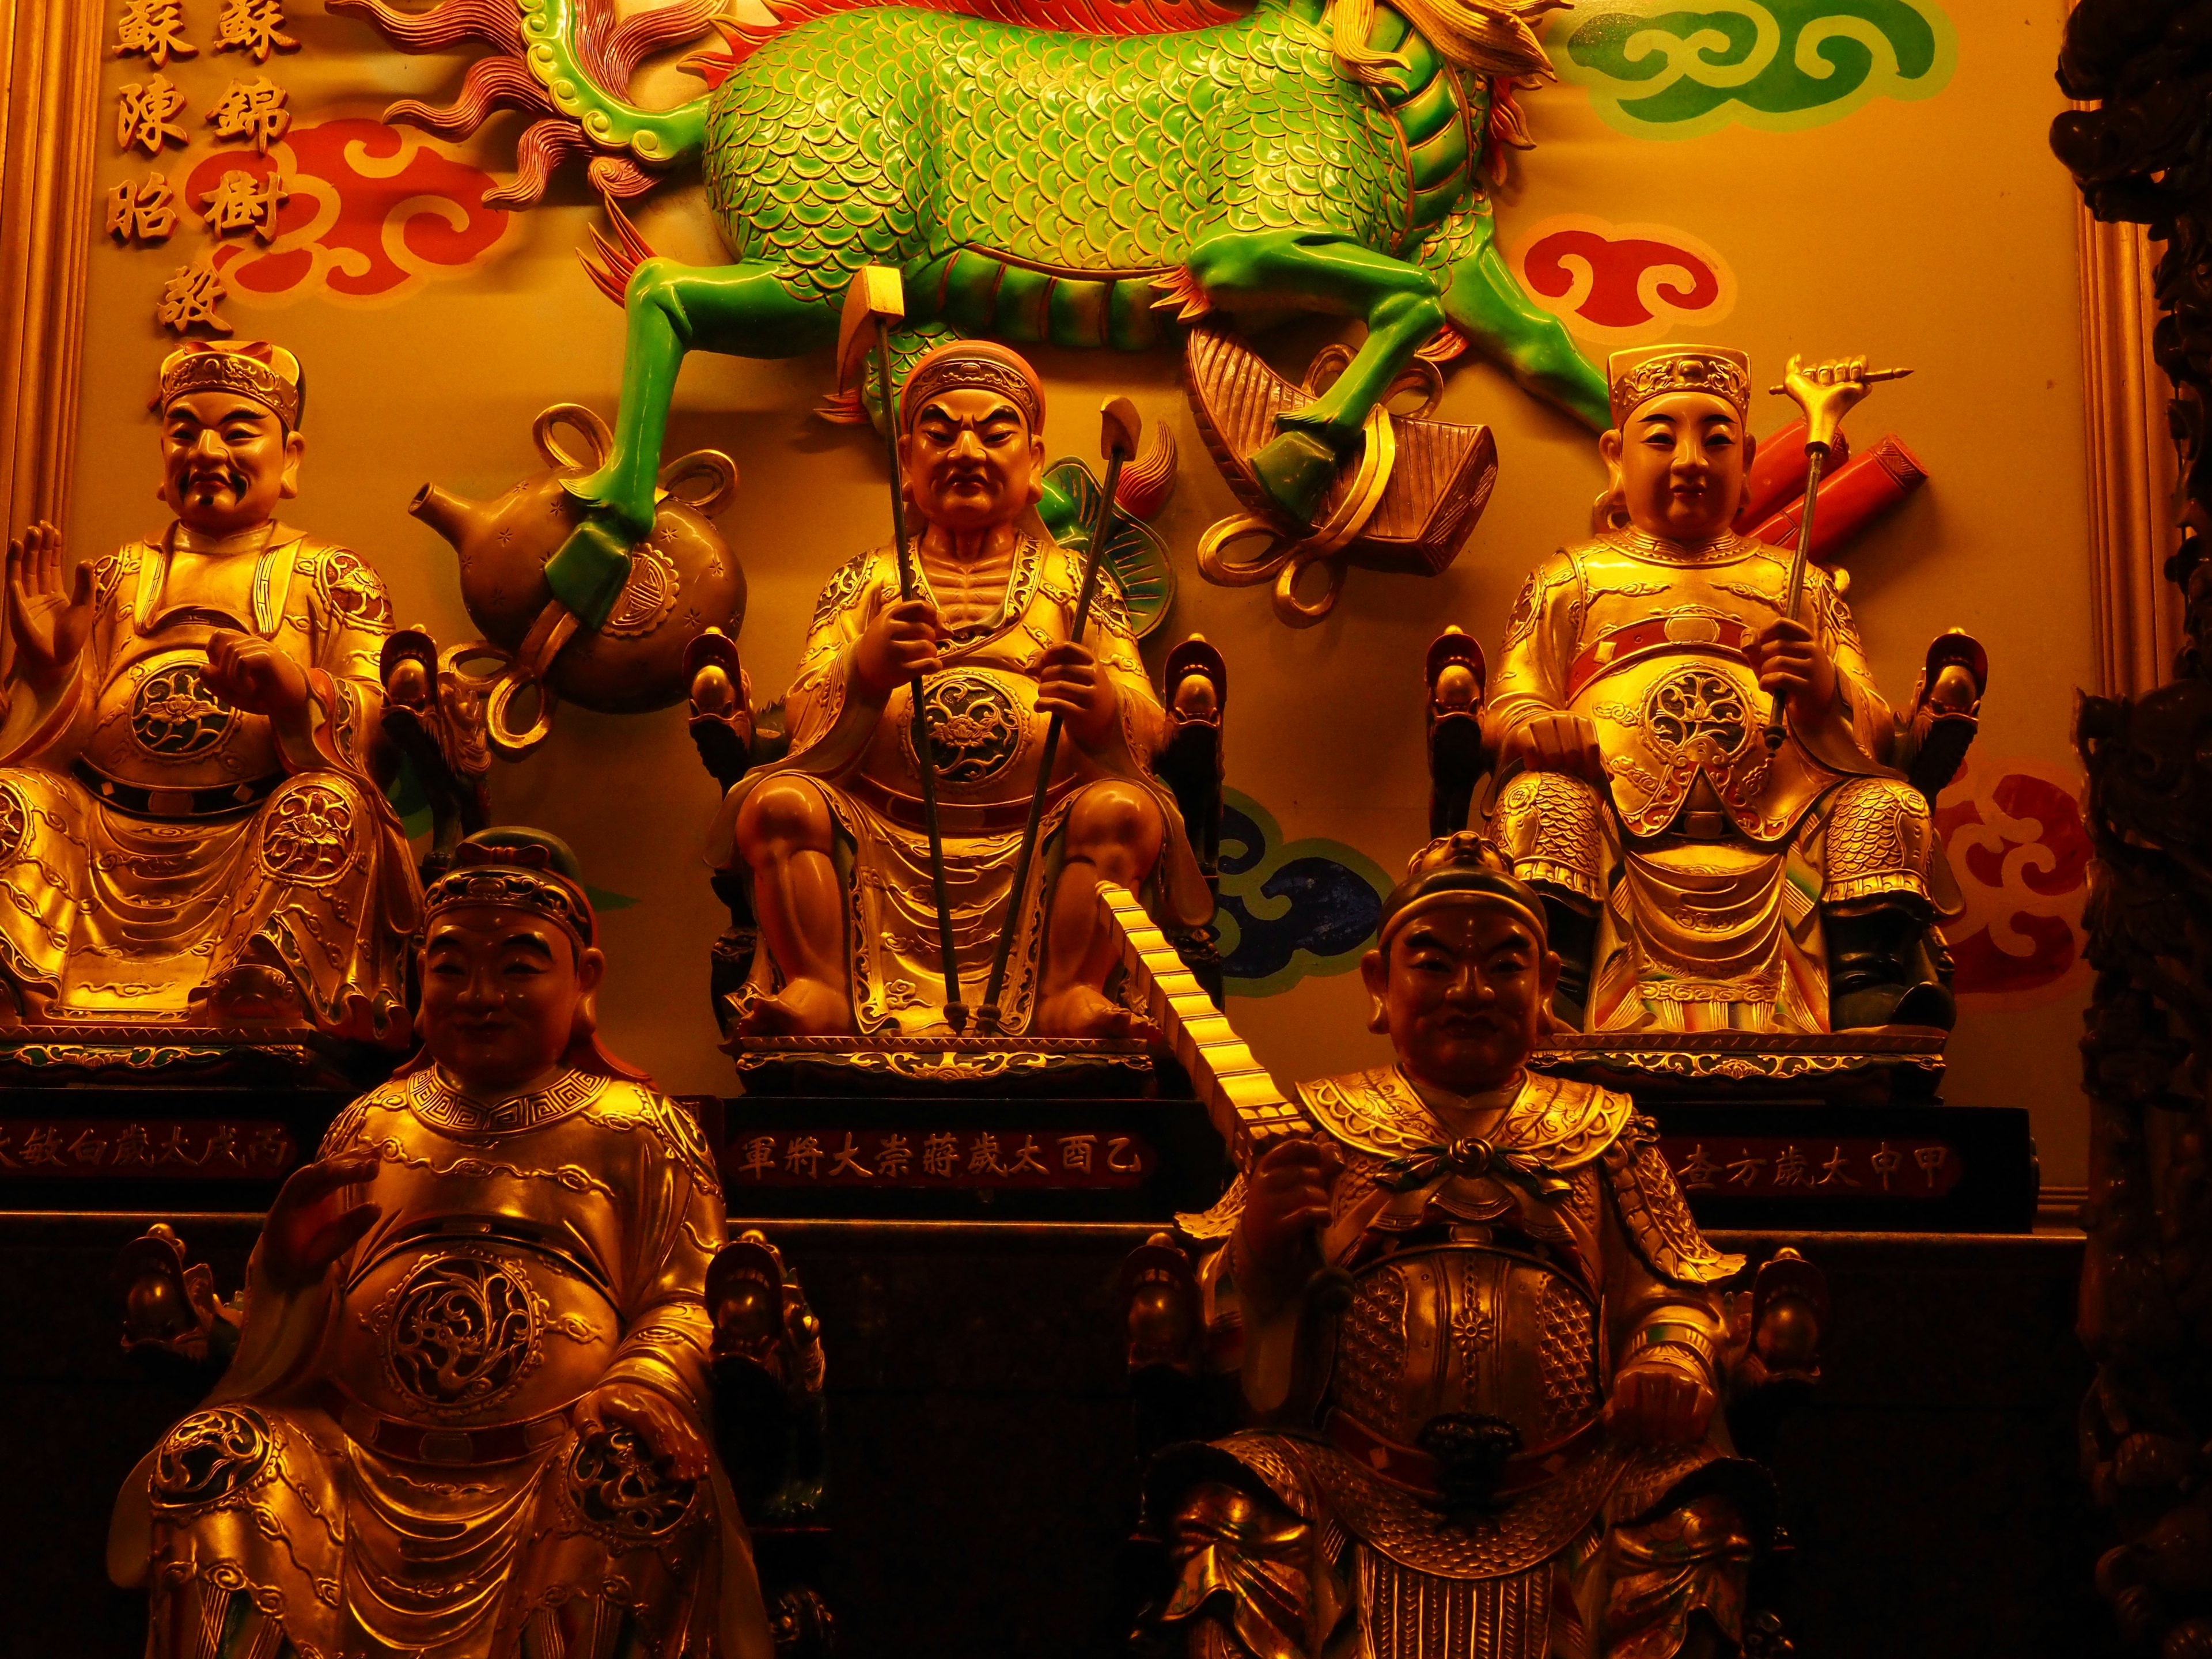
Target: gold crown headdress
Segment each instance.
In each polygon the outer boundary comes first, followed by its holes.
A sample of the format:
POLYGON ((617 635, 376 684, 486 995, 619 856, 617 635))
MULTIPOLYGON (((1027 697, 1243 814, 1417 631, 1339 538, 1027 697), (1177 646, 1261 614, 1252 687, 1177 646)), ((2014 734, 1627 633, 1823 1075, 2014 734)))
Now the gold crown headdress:
POLYGON ((554 840, 533 831, 481 832, 501 839, 488 842, 471 838, 455 848, 455 866, 432 883, 424 893, 425 919, 441 910, 465 905, 493 905, 523 908, 544 916, 571 933, 583 947, 596 944, 595 914, 580 884, 555 866, 559 854, 546 843, 554 840))
POLYGON ((176 397, 202 391, 228 391, 258 402, 277 415, 288 430, 297 430, 304 401, 304 377, 301 363, 290 351, 264 341, 230 343, 195 340, 170 353, 161 367, 156 407, 163 408, 176 397))
POLYGON ((1614 429, 1620 429, 1638 405, 1654 398, 1678 392, 1699 392, 1717 397, 1733 406, 1740 420, 1747 415, 1751 391, 1748 355, 1730 349, 1684 344, 1666 344, 1613 353, 1607 362, 1611 416, 1614 429))
POLYGON ((959 340, 938 346, 917 361, 907 376, 899 404, 902 428, 910 432, 917 417, 933 396, 950 389, 981 389, 1000 393, 1023 412, 1032 434, 1041 434, 1044 415, 1044 392, 1028 362, 1007 349, 987 341, 959 340))

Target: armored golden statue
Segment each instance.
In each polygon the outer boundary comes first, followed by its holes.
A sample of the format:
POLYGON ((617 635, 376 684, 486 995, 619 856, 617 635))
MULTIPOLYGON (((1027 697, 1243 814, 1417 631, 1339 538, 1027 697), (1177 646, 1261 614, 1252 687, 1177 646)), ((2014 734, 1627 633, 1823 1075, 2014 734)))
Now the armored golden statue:
POLYGON ((709 845, 710 861, 746 872, 762 933, 741 1030, 759 1034, 917 1036, 947 1031, 940 921, 948 921, 963 1004, 978 1006, 1001 930, 1016 930, 999 1029, 1034 1036, 1125 1035, 1131 1018, 1103 993, 1116 948, 1091 897, 1101 880, 1127 886, 1185 927, 1209 921, 1212 902, 1186 842, 1173 795, 1150 769, 1170 726, 1146 674, 1119 592, 1102 585, 1083 638, 1071 637, 1085 571, 1080 558, 1052 541, 1034 509, 1042 495, 1043 390, 1023 358, 989 343, 961 341, 935 349, 913 366, 898 402, 899 447, 907 507, 919 520, 916 596, 902 599, 896 548, 863 552, 840 569, 820 594, 786 710, 790 755, 741 779, 729 792, 709 845), (921 685, 943 846, 944 911, 937 902, 912 686, 921 685), (1045 794, 1043 854, 1025 892, 1012 891, 1026 817, 1038 791, 1045 794), (1037 777, 1047 726, 1058 714, 1066 733, 1049 779, 1037 777))
POLYGON ((1376 1659, 1540 1659, 1733 1651, 1741 1638, 1744 1585, 1771 1502, 1762 1471, 1732 1455, 1717 1407, 1734 1343, 1715 1287, 1745 1265, 1702 1238, 1656 1145, 1656 1131, 1623 1094, 1526 1071, 1559 971, 1540 900, 1477 835, 1432 842, 1385 902, 1378 942, 1361 963, 1377 1030, 1391 1036, 1397 1064, 1299 1087, 1314 1134, 1277 1141, 1197 1230, 1228 1237, 1200 1272, 1212 1330, 1242 1327, 1242 1392, 1265 1426, 1162 1453, 1147 1483, 1150 1519, 1170 1538, 1176 1581, 1159 1614, 1194 1659, 1364 1654, 1376 1659))
MULTIPOLYGON (((1504 773, 1490 822, 1517 874, 1543 894, 1564 968, 1556 1012, 1576 1029, 1814 1032, 1893 1025, 1948 1028, 1954 1015, 1938 921, 1961 908, 1924 792, 1906 776, 1938 711, 1926 679, 1908 717, 1899 719, 1875 682, 1838 580, 1816 564, 1804 567, 1799 620, 1790 555, 1732 529, 1754 447, 1745 423, 1751 385, 1745 356, 1717 348, 1665 346, 1615 354, 1610 365, 1613 426, 1600 441, 1612 477, 1595 537, 1554 553, 1531 574, 1512 611, 1488 712, 1504 773), (1770 698, 1787 711, 1770 729, 1770 698)), ((1861 362, 1800 370, 1793 359, 1789 386, 1821 433, 1865 393, 1861 362)))
POLYGON ((65 586, 59 534, 38 525, 8 550, 9 665, 0 757, 0 1026, 106 1022, 300 1027, 398 1046, 407 1039, 402 954, 417 915, 420 892, 403 831, 381 793, 380 648, 392 623, 383 583, 358 555, 277 521, 276 507, 298 492, 305 380, 293 354, 264 343, 233 346, 193 342, 168 356, 160 370, 161 497, 175 517, 167 531, 77 568, 65 586))
POLYGON ((608 1055, 594 1036, 593 1000, 605 964, 572 853, 537 831, 490 830, 470 838, 426 897, 421 1054, 396 1078, 344 1109, 313 1164, 286 1182, 249 1266, 245 1322, 231 1366, 204 1407, 179 1423, 125 1482, 110 1537, 111 1576, 152 1589, 151 1659, 406 1653, 457 1659, 521 1654, 599 1659, 642 1653, 767 1659, 772 1650, 743 1525, 708 1439, 712 1324, 702 1296, 708 1264, 725 1239, 724 1205, 711 1154, 687 1112, 608 1055))

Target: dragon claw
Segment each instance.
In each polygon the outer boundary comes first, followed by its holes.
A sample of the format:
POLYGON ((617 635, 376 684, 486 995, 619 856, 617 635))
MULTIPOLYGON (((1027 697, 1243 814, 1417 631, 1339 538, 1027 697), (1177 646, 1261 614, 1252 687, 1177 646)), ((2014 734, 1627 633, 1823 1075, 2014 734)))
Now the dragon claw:
POLYGON ((1291 427, 1248 458, 1261 487, 1276 507, 1296 524, 1309 525, 1336 477, 1342 460, 1337 451, 1317 433, 1291 427))

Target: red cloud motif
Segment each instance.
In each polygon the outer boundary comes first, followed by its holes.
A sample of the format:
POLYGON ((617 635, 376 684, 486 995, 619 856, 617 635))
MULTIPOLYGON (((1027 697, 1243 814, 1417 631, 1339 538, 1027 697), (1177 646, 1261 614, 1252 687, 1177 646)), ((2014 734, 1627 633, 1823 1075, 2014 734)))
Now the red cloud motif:
POLYGON ((246 150, 220 149, 195 166, 185 184, 187 208, 204 215, 207 198, 227 173, 245 172, 258 180, 277 174, 289 196, 278 210, 276 238, 266 245, 256 235, 227 238, 212 257, 234 300, 289 301, 318 292, 343 302, 384 305, 404 298, 430 279, 459 274, 495 252, 514 228, 512 212, 483 206, 480 198, 498 181, 427 139, 372 119, 339 118, 293 130, 264 157, 246 150))
POLYGON ((1617 346, 1656 338, 1686 320, 1705 325, 1717 322, 1733 308, 1737 286, 1729 266, 1708 244, 1675 228, 1655 225, 1616 225, 1585 216, 1566 215, 1547 219, 1526 232, 1513 248, 1510 263, 1525 289, 1576 334, 1617 346))
POLYGON ((1955 992, 1988 1006, 2026 1006, 2053 1000, 2084 975, 2080 923, 2092 853, 2072 780, 2037 761, 1977 763, 1943 793, 1935 815, 1967 908, 1966 916, 1945 927, 1956 966, 1955 992))

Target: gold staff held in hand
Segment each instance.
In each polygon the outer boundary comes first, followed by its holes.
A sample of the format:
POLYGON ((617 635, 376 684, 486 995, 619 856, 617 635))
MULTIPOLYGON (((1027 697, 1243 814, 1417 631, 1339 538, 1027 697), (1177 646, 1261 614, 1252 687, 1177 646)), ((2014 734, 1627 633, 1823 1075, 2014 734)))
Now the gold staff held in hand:
MULTIPOLYGON (((1871 383, 1907 378, 1913 371, 1908 368, 1868 371, 1863 356, 1802 368, 1801 356, 1792 354, 1783 386, 1770 387, 1771 395, 1789 395, 1804 412, 1808 428, 1804 448, 1809 459, 1800 532, 1791 568, 1786 618, 1799 623, 1807 562, 1813 543, 1818 493, 1825 465, 1832 452, 1844 415, 1863 400, 1871 383)), ((1776 690, 1764 738, 1769 752, 1779 750, 1786 734, 1786 691, 1776 690)))
MULTIPOLYGON (((1136 454, 1140 432, 1140 416, 1126 398, 1116 398, 1102 405, 1101 452, 1106 461, 1104 483, 1090 532, 1084 579, 1069 637, 1079 644, 1083 641, 1115 514, 1115 496, 1124 463, 1136 454)), ((1037 844, 1045 801, 1064 721, 1064 714, 1057 709, 1051 714, 1042 747, 1037 785, 1032 798, 1012 885, 1012 906, 1022 903, 1037 844)), ((978 1030, 995 1032, 1001 1022, 1000 1006, 1015 930, 1012 909, 998 944, 982 1005, 977 1011, 978 1030)))
MULTIPOLYGON (((872 348, 883 410, 882 425, 889 464, 895 547, 902 602, 918 597, 915 556, 906 534, 902 467, 888 341, 888 325, 904 316, 902 278, 898 270, 864 264, 849 284, 842 316, 838 356, 840 385, 848 383, 861 358, 872 348)), ((966 1022, 951 917, 937 797, 937 774, 923 676, 918 673, 910 679, 913 748, 917 760, 945 989, 945 1019, 955 1033, 962 1032, 966 1022)))

